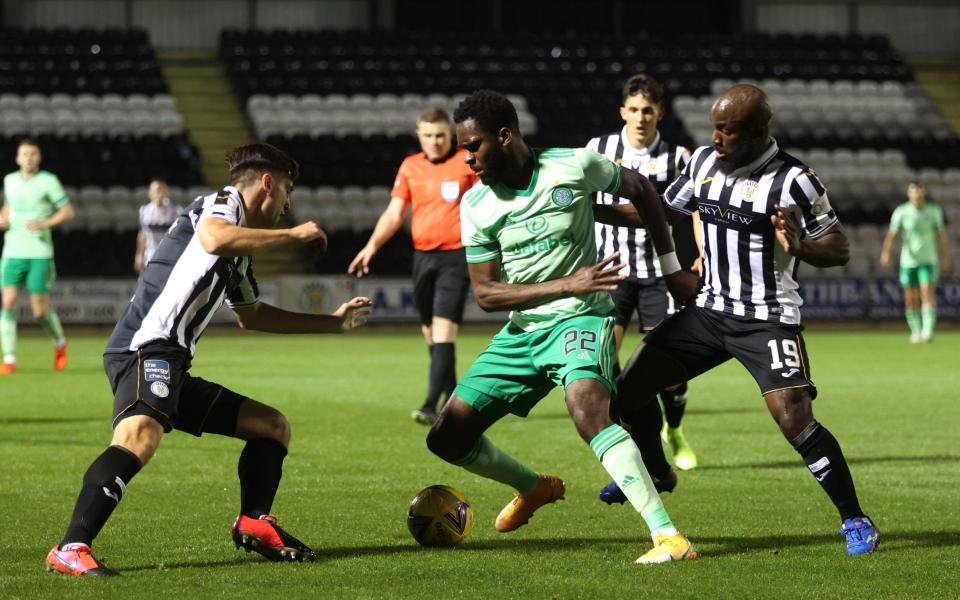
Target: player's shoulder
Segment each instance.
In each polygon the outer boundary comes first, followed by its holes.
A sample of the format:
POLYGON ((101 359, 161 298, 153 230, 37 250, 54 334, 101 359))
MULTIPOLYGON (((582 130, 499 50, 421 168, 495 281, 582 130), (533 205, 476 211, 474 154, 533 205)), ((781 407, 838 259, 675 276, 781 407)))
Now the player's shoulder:
POLYGON ((477 208, 485 197, 492 192, 490 187, 479 181, 463 194, 461 201, 461 208, 468 210, 473 210, 477 208))

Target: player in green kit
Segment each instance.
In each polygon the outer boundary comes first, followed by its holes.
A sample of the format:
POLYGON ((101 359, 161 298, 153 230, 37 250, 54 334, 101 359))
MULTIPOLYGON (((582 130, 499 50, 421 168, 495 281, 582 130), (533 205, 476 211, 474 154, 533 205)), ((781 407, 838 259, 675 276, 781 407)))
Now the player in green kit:
POLYGON ((908 202, 901 204, 894 210, 888 231, 884 239, 880 259, 882 266, 888 266, 891 262, 891 251, 898 235, 903 240, 900 258, 900 281, 905 293, 906 317, 911 333, 911 343, 928 342, 932 340, 936 318, 936 287, 939 271, 948 272, 950 266, 943 212, 939 206, 925 202, 925 187, 921 181, 910 182, 907 189, 908 202))
POLYGON ((57 313, 49 308, 49 294, 56 277, 51 229, 74 218, 74 210, 57 177, 51 173, 39 169, 41 154, 37 143, 30 139, 23 139, 18 146, 16 160, 19 170, 6 175, 4 179, 5 204, 0 212, 0 229, 5 230, 2 258, 0 258, 0 285, 2 289, 2 311, 0 315, 0 344, 3 354, 0 376, 12 373, 16 370, 16 352, 17 326, 15 312, 20 289, 25 286, 29 292, 32 313, 54 342, 54 369, 63 370, 67 364, 66 343, 57 313))
POLYGON ((636 562, 657 563, 696 558, 697 550, 674 526, 629 434, 609 419, 609 401, 614 392, 614 306, 608 294, 622 278, 615 254, 596 264, 593 193, 601 191, 618 194, 636 203, 614 211, 613 218, 644 215, 663 263, 668 287, 682 301, 693 297, 698 284, 695 276, 680 271, 658 195, 646 177, 622 168, 596 152, 583 148, 532 149, 521 138, 515 108, 503 95, 483 89, 468 96, 454 111, 459 146, 466 150, 465 161, 481 180, 461 200, 461 231, 475 297, 484 311, 511 310, 508 323, 493 339, 459 383, 430 432, 426 444, 437 456, 470 472, 514 487, 518 494, 499 514, 494 525, 499 532, 510 532, 525 524, 540 506, 564 498, 565 483, 557 477, 537 473, 499 450, 482 433, 507 413, 523 417, 556 385, 563 386, 567 407, 578 431, 649 526, 655 546, 636 562))

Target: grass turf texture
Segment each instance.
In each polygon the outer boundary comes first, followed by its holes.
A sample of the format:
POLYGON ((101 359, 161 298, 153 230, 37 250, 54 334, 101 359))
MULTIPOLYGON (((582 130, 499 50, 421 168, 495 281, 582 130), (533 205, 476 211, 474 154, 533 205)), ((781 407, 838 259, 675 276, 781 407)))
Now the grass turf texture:
MULTIPOLYGON (((105 335, 72 336, 68 371, 54 374, 48 340, 30 334, 21 338, 18 373, 0 380, 0 500, 6 524, 0 552, 0 596, 7 598, 78 597, 236 597, 573 598, 678 595, 695 598, 956 597, 960 581, 957 444, 960 332, 941 332, 933 345, 909 345, 904 333, 807 332, 807 343, 820 393, 814 413, 838 437, 850 462, 862 503, 882 531, 881 550, 873 556, 847 557, 834 508, 772 422, 749 374, 732 361, 692 382, 684 428, 703 466, 680 476, 679 488, 664 500, 678 526, 693 539, 703 554, 700 561, 658 566, 632 564, 650 545, 642 520, 630 507, 601 505, 596 493, 609 479, 586 445, 579 440, 556 390, 525 419, 505 418, 489 434, 500 447, 536 469, 557 474, 567 480, 567 500, 542 509, 528 526, 505 536, 494 531, 493 520, 513 491, 446 464, 430 454, 423 443, 426 430, 407 416, 423 399, 428 356, 418 333, 392 334, 370 331, 346 338, 207 334, 192 371, 283 410, 293 425, 293 441, 275 508, 283 526, 317 550, 318 563, 274 564, 234 549, 228 534, 238 506, 236 462, 242 442, 209 435, 199 440, 178 431, 166 437, 153 461, 136 479, 95 545, 95 553, 123 576, 92 580, 44 573, 42 559, 66 527, 83 471, 109 440, 111 395, 99 361, 105 335), (477 513, 473 534, 456 550, 429 550, 418 547, 405 528, 406 503, 423 487, 440 482, 464 491, 477 513)), ((460 374, 489 339, 490 333, 462 335, 457 349, 460 374)))

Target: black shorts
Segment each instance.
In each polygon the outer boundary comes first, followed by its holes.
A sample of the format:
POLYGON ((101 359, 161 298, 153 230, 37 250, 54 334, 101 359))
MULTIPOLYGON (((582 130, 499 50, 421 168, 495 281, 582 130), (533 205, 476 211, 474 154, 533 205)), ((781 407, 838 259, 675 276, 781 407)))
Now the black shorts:
POLYGON ((810 365, 802 334, 802 326, 781 324, 755 320, 741 319, 692 305, 688 305, 662 323, 645 338, 645 342, 678 360, 685 367, 688 381, 733 357, 745 366, 757 383, 762 393, 793 388, 808 388, 812 398, 816 397, 817 392, 810 375, 810 365))
POLYGON ((199 437, 203 432, 231 436, 235 434, 240 406, 246 398, 224 387, 189 374, 190 360, 189 354, 178 346, 157 343, 149 344, 134 352, 104 354, 104 368, 114 394, 113 421, 114 428, 124 418, 135 415, 147 415, 160 422, 166 433, 175 428, 199 437))
POLYGON ((415 251, 413 266, 414 298, 422 324, 429 325, 435 316, 448 319, 458 324, 462 322, 464 308, 470 283, 464 250, 415 251))
POLYGON ((616 324, 626 329, 629 325, 635 312, 639 318, 639 327, 641 331, 652 329, 668 316, 672 303, 664 280, 654 278, 642 280, 630 277, 619 283, 616 290, 610 293, 616 307, 617 317, 616 324))

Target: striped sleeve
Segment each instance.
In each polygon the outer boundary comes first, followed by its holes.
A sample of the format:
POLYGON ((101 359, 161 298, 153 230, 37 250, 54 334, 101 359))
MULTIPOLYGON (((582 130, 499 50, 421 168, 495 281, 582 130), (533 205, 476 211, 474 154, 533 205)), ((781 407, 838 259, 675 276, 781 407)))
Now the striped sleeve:
POLYGON ((480 263, 498 259, 502 256, 499 241, 487 231, 481 223, 477 213, 488 187, 480 185, 470 189, 463 197, 460 206, 461 240, 465 250, 467 263, 480 263))
POLYGON ((242 279, 234 289, 228 292, 227 296, 226 303, 229 308, 234 308, 253 305, 259 302, 260 294, 258 284, 254 275, 251 261, 242 279))
MULTIPOLYGON (((703 161, 687 160, 684 165, 680 175, 670 184, 664 193, 664 201, 672 208, 680 212, 687 214, 691 214, 697 210, 697 204, 693 197, 694 189, 694 185, 693 181, 694 177, 695 164, 703 161)), ((704 152, 703 147, 697 151, 697 154, 704 152)))
POLYGON ((210 217, 217 217, 226 220, 232 224, 239 225, 241 212, 239 197, 225 189, 218 191, 212 203, 204 204, 203 212, 200 217, 199 222, 210 217))
POLYGON ((788 208, 792 205, 797 207, 802 228, 810 238, 815 239, 823 235, 838 223, 838 219, 830 204, 826 190, 822 183, 813 171, 805 167, 793 180, 785 191, 785 197, 781 201, 781 208, 788 208))

